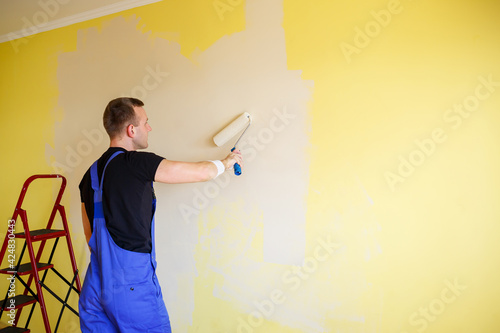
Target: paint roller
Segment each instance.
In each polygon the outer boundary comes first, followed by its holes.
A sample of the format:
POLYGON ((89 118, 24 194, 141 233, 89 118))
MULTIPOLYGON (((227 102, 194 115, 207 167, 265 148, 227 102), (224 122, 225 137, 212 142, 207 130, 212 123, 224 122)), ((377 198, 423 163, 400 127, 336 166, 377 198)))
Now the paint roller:
MULTIPOLYGON (((238 143, 250 125, 251 123, 251 117, 249 113, 245 112, 238 117, 213 137, 214 143, 219 147, 223 145, 236 135, 243 130, 241 134, 231 150, 231 152, 235 150, 238 143)), ((234 166, 234 172, 237 176, 241 175, 241 166, 237 162, 234 166)))

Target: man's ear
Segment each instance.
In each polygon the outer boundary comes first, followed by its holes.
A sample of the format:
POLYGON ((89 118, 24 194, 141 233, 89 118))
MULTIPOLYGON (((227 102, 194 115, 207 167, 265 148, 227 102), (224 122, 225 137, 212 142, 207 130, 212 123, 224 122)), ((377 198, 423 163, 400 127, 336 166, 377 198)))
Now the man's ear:
POLYGON ((126 129, 127 133, 127 136, 133 138, 135 135, 135 129, 133 124, 129 124, 126 129))

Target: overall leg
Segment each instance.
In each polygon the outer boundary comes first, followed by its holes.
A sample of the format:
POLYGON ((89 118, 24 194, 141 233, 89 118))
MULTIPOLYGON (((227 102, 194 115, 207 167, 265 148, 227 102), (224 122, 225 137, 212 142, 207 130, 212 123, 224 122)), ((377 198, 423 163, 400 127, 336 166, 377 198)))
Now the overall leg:
POLYGON ((99 279, 92 275, 92 271, 90 267, 89 268, 83 284, 79 302, 79 307, 80 327, 83 333, 94 333, 98 332, 107 333, 119 333, 111 321, 106 314, 102 306, 100 296, 100 283, 99 279))

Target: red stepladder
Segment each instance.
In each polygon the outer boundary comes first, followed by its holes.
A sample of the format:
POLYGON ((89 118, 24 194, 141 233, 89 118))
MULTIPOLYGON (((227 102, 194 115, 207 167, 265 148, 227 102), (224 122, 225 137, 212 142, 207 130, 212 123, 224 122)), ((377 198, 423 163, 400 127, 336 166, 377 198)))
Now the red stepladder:
POLYGON ((78 312, 67 303, 72 291, 79 295, 81 291, 81 285, 66 217, 64 206, 60 205, 67 181, 64 176, 56 174, 41 174, 29 177, 24 183, 12 217, 8 222, 8 229, 0 253, 0 264, 9 266, 0 270, 0 274, 11 275, 6 279, 10 282, 4 299, 0 301, 0 320, 5 311, 9 317, 9 323, 14 325, 0 329, 0 333, 11 333, 30 332, 28 327, 37 303, 39 304, 46 333, 52 332, 43 291, 47 291, 62 304, 57 322, 54 331, 56 333, 64 311, 66 307, 78 317, 78 312), (27 211, 23 209, 23 202, 30 185, 34 180, 47 179, 61 182, 60 187, 49 217, 48 223, 44 229, 31 230, 28 223, 27 211), (52 262, 60 237, 65 237, 73 274, 70 281, 57 271, 52 262), (69 288, 65 296, 61 297, 46 285, 45 280, 49 270, 56 274, 69 288), (24 328, 18 325, 23 308, 32 305, 24 328), (44 262, 40 262, 45 246, 52 242, 52 248, 48 260, 44 262), (52 229, 57 214, 61 219, 63 229, 52 229), (22 294, 17 293, 14 282, 19 281, 24 287, 22 294), (24 239, 24 243, 20 255, 16 245, 16 240, 24 239), (24 232, 15 232, 19 217, 22 223, 24 232), (21 263, 26 250, 28 251, 29 261, 25 263, 21 263), (33 246, 35 242, 40 242, 36 255, 33 246), (34 281, 35 287, 31 286, 34 281))

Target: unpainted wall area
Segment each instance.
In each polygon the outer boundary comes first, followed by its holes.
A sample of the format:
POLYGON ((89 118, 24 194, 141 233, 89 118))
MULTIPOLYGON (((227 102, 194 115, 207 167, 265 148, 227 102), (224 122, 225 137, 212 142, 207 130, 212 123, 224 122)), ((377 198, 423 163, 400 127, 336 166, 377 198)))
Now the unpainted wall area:
MULTIPOLYGON (((498 198, 500 76, 497 14, 500 8, 496 1, 339 1, 178 1, 161 2, 0 45, 2 78, 0 84, 7 129, 1 142, 6 158, 2 167, 2 214, 7 225, 22 181, 33 173, 58 172, 66 176, 69 184, 64 201, 70 220, 78 263, 83 277, 89 258, 80 221, 79 180, 91 163, 107 148, 108 140, 100 120, 107 101, 119 95, 143 98, 152 128, 149 150, 170 159, 195 161, 225 157, 232 143, 217 148, 210 138, 245 110, 254 116, 252 125, 240 145, 246 161, 240 178, 229 173, 203 184, 155 185, 159 203, 156 217, 159 276, 174 332, 488 332, 497 331, 498 277, 498 198)), ((69 313, 64 317, 63 332, 77 332, 77 322, 69 313)), ((45 203, 34 201, 34 207, 43 212, 45 203)), ((36 317, 33 327, 43 327, 36 317)))

